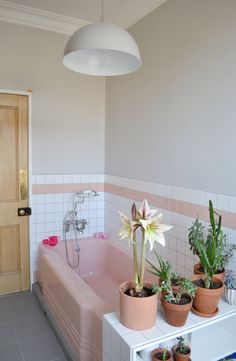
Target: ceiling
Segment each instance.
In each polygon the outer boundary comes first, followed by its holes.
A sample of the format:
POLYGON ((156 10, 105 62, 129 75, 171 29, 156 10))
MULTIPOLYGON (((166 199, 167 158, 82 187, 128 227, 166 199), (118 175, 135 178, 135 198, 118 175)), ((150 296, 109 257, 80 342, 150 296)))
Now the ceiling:
MULTIPOLYGON (((1 14, 1 6, 14 7, 15 14, 17 10, 29 12, 34 9, 32 13, 37 14, 37 9, 41 14, 46 11, 45 15, 50 15, 49 13, 61 15, 69 18, 73 18, 83 23, 99 21, 101 16, 101 4, 102 0, 6 0, 0 0, 0 19, 2 20, 7 11, 3 10, 1 14)), ((104 0, 104 20, 121 26, 125 28, 129 27, 141 18, 168 0, 104 0)), ((9 13, 9 8, 7 13, 9 13)))

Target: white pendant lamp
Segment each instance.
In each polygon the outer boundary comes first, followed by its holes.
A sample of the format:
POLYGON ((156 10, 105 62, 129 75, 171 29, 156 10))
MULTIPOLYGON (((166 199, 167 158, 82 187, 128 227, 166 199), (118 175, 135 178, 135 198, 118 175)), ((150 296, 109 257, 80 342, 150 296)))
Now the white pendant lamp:
POLYGON ((130 73, 138 69, 142 64, 139 50, 135 41, 129 33, 118 26, 103 22, 103 0, 102 1, 102 15, 101 22, 87 25, 77 30, 69 39, 64 50, 63 64, 69 69, 73 71, 89 75, 110 76, 126 74, 130 73))

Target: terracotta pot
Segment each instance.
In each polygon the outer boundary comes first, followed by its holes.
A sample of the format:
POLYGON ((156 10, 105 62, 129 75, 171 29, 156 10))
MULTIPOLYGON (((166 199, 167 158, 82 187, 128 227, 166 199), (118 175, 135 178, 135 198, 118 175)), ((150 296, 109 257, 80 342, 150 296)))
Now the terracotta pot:
POLYGON ((186 354, 184 355, 177 352, 176 349, 178 349, 179 346, 177 344, 174 348, 174 357, 175 361, 189 361, 190 357, 191 351, 189 347, 187 347, 189 351, 188 354, 186 354))
POLYGON ((193 301, 191 296, 189 296, 191 300, 188 304, 184 305, 173 304, 168 302, 167 302, 163 296, 161 301, 165 312, 165 316, 167 323, 168 323, 173 326, 178 327, 183 326, 186 322, 190 309, 191 311, 193 301))
MULTIPOLYGON (((162 353, 164 350, 164 348, 156 348, 158 349, 154 349, 151 354, 152 360, 153 361, 162 360, 162 358, 156 358, 155 355, 159 353, 162 353)), ((171 353, 168 350, 167 353, 168 359, 167 357, 166 361, 172 361, 171 353)))
MULTIPOLYGON (((134 297, 124 294, 128 289, 132 289, 134 286, 134 282, 129 282, 129 281, 121 284, 119 288, 120 296, 120 320, 122 324, 131 329, 136 330, 143 330, 151 328, 155 324, 156 320, 157 312, 157 294, 142 298, 134 297)), ((144 282, 144 287, 152 289, 152 282, 144 282)))
MULTIPOLYGON (((201 263, 198 263, 194 265, 193 270, 194 274, 203 275, 205 275, 203 274, 205 273, 200 271, 201 266, 202 268, 201 263)), ((225 273, 223 270, 222 272, 215 274, 214 277, 216 277, 222 281, 222 282, 224 281, 225 273)))
MULTIPOLYGON (((216 277, 212 279, 221 286, 220 287, 216 289, 206 289, 208 288, 197 287, 197 290, 193 301, 193 305, 194 309, 200 313, 205 314, 206 314, 210 317, 215 314, 218 307, 218 305, 220 298, 224 291, 224 286, 223 282, 216 277)), ((201 275, 193 275, 192 277, 192 281, 199 280, 199 279, 203 279, 205 278, 201 275)))

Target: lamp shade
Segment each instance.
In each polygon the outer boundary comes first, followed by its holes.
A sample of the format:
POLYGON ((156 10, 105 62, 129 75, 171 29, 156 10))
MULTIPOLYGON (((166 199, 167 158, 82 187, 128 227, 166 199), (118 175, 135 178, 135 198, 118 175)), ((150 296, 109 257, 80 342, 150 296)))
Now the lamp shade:
POLYGON ((109 76, 120 75, 130 73, 138 69, 142 64, 139 50, 135 41, 127 31, 115 25, 101 22, 87 25, 77 30, 69 39, 64 50, 63 64, 69 69, 76 72, 92 75, 109 76))

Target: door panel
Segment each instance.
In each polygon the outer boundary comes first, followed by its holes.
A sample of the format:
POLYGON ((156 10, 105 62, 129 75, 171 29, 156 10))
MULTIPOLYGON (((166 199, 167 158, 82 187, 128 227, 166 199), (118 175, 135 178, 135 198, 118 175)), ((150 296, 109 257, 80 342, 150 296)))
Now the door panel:
POLYGON ((18 122, 17 109, 9 107, 10 108, 2 107, 0 109, 0 132, 1 136, 0 149, 0 154, 5 158, 5 162, 1 163, 0 170, 0 199, 2 202, 5 201, 17 200, 18 170, 18 156, 17 152, 18 144, 18 122))
POLYGON ((0 294, 12 293, 29 289, 29 256, 28 233, 28 217, 18 217, 17 210, 20 207, 28 207, 27 171, 28 167, 28 101, 27 96, 22 96, 6 94, 0 94, 0 294))
POLYGON ((19 229, 19 225, 12 225, 8 226, 2 227, 0 229, 0 252, 1 256, 0 273, 3 274, 12 272, 15 273, 19 273, 20 271, 20 254, 19 229))

